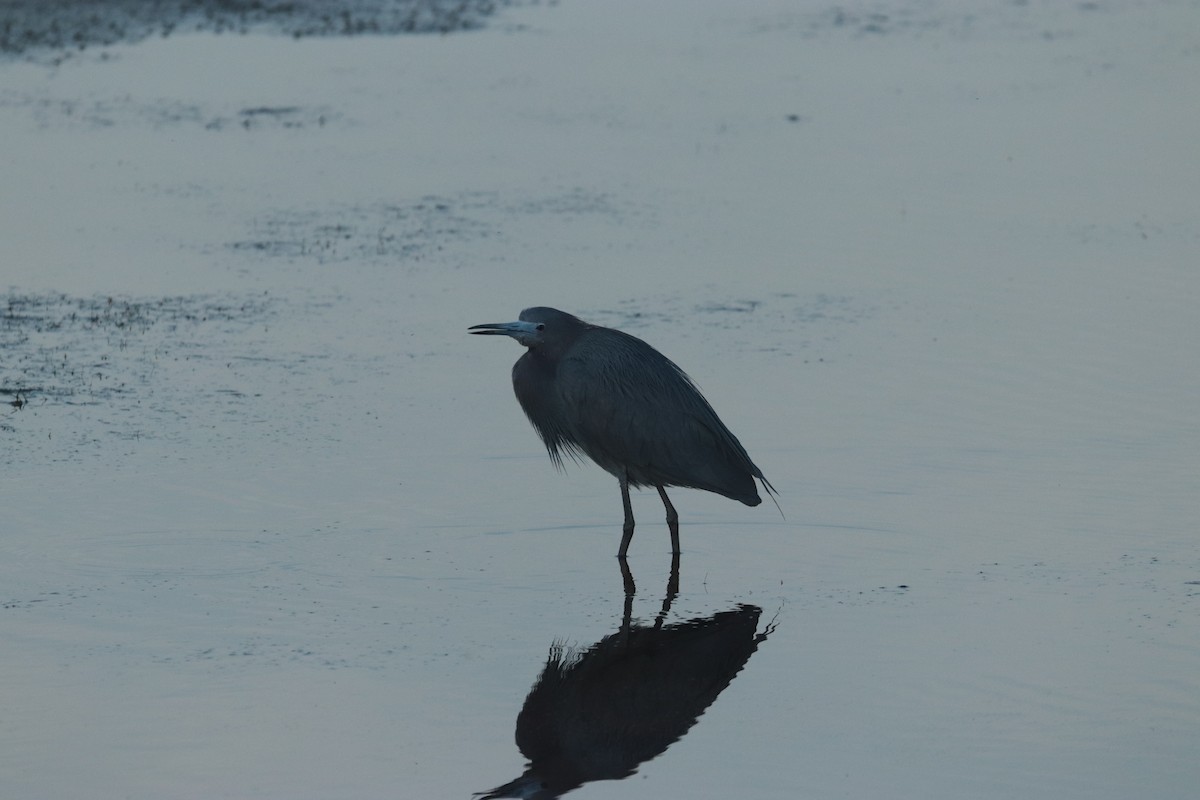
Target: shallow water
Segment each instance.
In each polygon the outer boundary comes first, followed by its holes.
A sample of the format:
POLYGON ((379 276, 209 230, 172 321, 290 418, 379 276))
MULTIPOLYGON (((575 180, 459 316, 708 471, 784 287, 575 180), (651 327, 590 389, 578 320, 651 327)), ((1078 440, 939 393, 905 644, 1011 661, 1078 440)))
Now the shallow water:
POLYGON ((764 640, 689 731, 625 780, 587 783, 571 796, 1190 798, 1200 775, 1200 558, 1197 554, 1200 377, 1194 137, 1200 118, 1194 6, 883 4, 826 8, 767 3, 642 6, 574 3, 503 10, 487 29, 445 36, 318 38, 185 34, 1 66, 0 117, 8 156, 0 166, 0 401, 0 688, 0 778, 13 797, 465 797, 517 778, 526 764, 513 738, 518 713, 556 643, 586 649, 630 625, 654 626, 669 593, 668 537, 654 493, 636 495, 630 609, 616 558, 622 512, 615 480, 591 466, 556 475, 510 392, 513 343, 467 336, 467 325, 514 319, 522 307, 548 303, 645 338, 689 371, 777 488, 784 513, 678 489, 684 551, 665 626, 755 606, 764 640))

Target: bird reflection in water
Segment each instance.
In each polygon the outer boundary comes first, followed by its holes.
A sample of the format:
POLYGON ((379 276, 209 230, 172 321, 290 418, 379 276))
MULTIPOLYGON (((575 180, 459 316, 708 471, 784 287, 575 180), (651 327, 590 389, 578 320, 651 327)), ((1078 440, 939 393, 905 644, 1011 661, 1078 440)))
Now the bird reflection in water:
MULTIPOLYGON (((586 649, 568 648, 559 642, 552 646, 544 669, 528 695, 516 722, 516 743, 530 764, 521 777, 476 796, 482 800, 501 798, 554 800, 590 781, 621 779, 633 775, 640 764, 657 756, 685 734, 741 670, 774 628, 773 622, 757 633, 761 608, 743 604, 729 610, 679 623, 664 623, 678 587, 678 558, 674 559, 664 606, 650 627, 631 622, 632 595, 627 592, 624 619, 620 629, 586 649)), ((633 587, 632 576, 622 561, 622 570, 627 590, 633 587)))

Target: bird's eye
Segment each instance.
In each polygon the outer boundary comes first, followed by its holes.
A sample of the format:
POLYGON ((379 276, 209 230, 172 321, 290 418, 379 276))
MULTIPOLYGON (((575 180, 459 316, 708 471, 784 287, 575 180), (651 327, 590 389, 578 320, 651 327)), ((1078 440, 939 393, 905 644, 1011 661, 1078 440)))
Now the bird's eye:
POLYGON ((544 324, 537 324, 536 326, 536 330, 538 331, 542 331, 546 328, 544 324))

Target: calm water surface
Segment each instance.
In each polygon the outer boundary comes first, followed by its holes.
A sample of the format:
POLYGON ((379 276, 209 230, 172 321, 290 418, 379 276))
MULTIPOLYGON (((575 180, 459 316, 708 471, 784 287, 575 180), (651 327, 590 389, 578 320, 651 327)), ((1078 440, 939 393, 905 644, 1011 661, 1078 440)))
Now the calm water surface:
POLYGON ((13 797, 462 797, 503 785, 535 764, 576 797, 1192 798, 1200 775, 1200 558, 1197 549, 1200 365, 1195 213, 1197 97, 1194 7, 1182 4, 1047 7, 901 3, 833 8, 756 4, 575 4, 502 10, 483 30, 440 36, 321 38, 194 33, 90 49, 69 58, 1 63, 0 270, 0 471, 0 781, 13 797), (516 345, 468 337, 466 326, 549 304, 645 338, 689 371, 780 492, 783 513, 680 490, 683 551, 675 584, 658 497, 636 495, 631 597, 615 557, 622 515, 615 481, 594 466, 555 473, 510 392, 516 345), (578 749, 571 767, 547 759, 559 736, 578 749))

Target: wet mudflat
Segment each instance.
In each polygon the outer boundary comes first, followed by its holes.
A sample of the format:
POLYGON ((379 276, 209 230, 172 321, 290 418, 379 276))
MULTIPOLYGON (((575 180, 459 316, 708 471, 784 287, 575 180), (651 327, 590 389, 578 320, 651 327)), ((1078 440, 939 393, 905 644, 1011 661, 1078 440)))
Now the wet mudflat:
POLYGON ((267 19, 222 33, 195 24, 65 48, 45 43, 0 62, 0 476, 0 781, 14 797, 465 797, 518 779, 531 761, 573 797, 1192 797, 1200 772, 1199 356, 1195 132, 1200 122, 1193 5, 891 3, 800 6, 765 3, 480 7, 469 29, 429 35, 304 35, 267 19), (677 491, 683 551, 675 576, 655 494, 637 495, 629 577, 615 561, 622 515, 615 481, 594 466, 555 473, 510 392, 509 371, 521 348, 465 333, 541 303, 640 335, 689 371, 780 492, 784 515, 697 492, 677 491), (560 739, 576 749, 570 769, 548 757, 560 739))

